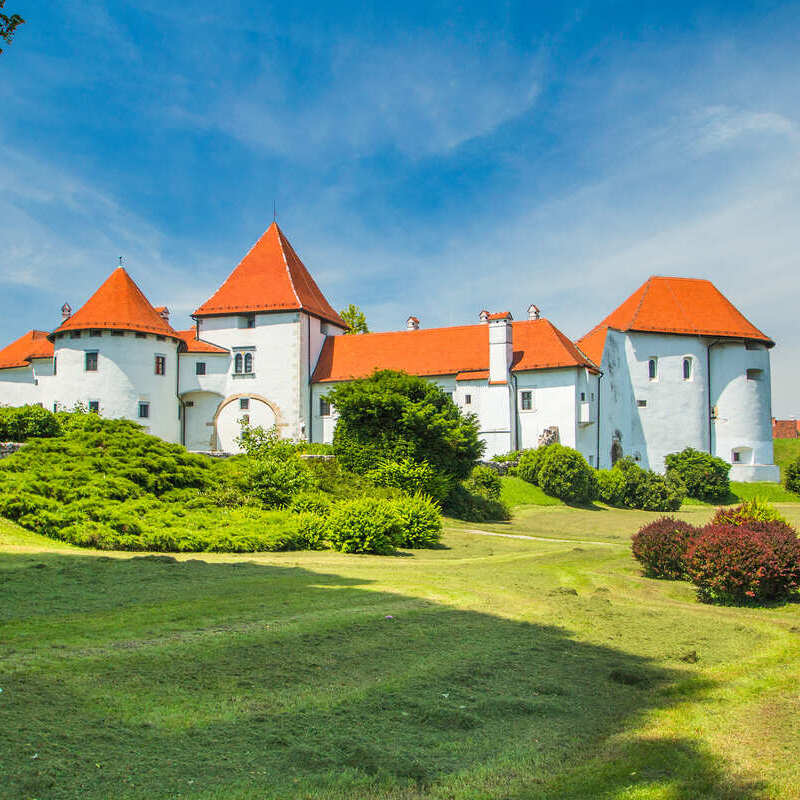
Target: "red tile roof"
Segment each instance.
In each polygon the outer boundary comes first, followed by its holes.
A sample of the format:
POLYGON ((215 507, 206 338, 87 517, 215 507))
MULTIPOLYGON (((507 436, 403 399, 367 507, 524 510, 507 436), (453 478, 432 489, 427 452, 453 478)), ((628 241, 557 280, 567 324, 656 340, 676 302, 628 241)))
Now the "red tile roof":
POLYGON ((773 419, 772 432, 773 438, 790 439, 800 438, 800 420, 783 420, 773 419))
POLYGON ((489 320, 512 319, 511 313, 507 311, 499 312, 489 314, 487 318, 489 320))
MULTIPOLYGON (((376 369, 402 370, 420 376, 453 375, 481 372, 488 378, 489 355, 489 328, 485 325, 476 325, 330 337, 325 340, 312 380, 316 382, 339 381, 368 376, 376 369)), ((513 352, 512 371, 581 366, 596 370, 596 366, 578 350, 572 342, 545 319, 512 323, 513 352)))
POLYGON ((200 339, 196 337, 196 328, 189 328, 191 329, 178 331, 176 333, 185 346, 182 352, 195 353, 221 354, 229 354, 230 350, 200 339))
POLYGON ((218 315, 270 311, 302 310, 344 328, 348 327, 328 302, 306 268, 277 224, 273 222, 213 296, 194 312, 194 316, 218 315))
POLYGON ((56 329, 53 334, 71 330, 92 329, 114 329, 150 333, 178 338, 177 334, 171 326, 161 317, 123 267, 117 267, 83 306, 56 329))
POLYGON ((461 372, 456 375, 456 380, 459 381, 484 380, 488 380, 489 376, 489 369, 485 370, 482 370, 466 372, 461 372))
POLYGON ((36 330, 31 330, 15 341, 0 351, 0 369, 28 367, 32 358, 52 358, 54 354, 54 345, 48 338, 48 332, 36 330))
POLYGON ((593 329, 583 337, 576 342, 580 348, 591 360, 597 364, 601 364, 608 330, 608 326, 601 324, 593 329))

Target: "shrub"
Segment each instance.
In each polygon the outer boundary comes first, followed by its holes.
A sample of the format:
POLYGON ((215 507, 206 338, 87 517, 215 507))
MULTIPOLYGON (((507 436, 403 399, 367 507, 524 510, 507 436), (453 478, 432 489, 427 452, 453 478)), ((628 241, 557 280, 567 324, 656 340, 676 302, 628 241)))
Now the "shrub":
POLYGON ((399 546, 409 548, 418 548, 431 547, 439 542, 442 530, 441 514, 438 505, 430 498, 421 494, 417 494, 410 497, 403 497, 393 501, 395 510, 400 521, 401 535, 399 546))
POLYGON ((297 533, 296 537, 297 549, 321 550, 326 548, 328 536, 329 528, 328 520, 323 516, 318 514, 304 512, 299 514, 297 521, 297 533))
POLYGON ((525 450, 518 450, 514 451, 509 451, 508 453, 492 455, 491 461, 503 463, 508 463, 510 462, 517 463, 524 452, 528 452, 525 450))
POLYGON ((395 507, 391 501, 365 497, 338 502, 332 509, 328 520, 329 526, 329 539, 333 548, 346 553, 364 553, 387 554, 392 553, 402 540, 401 523, 395 507))
POLYGON ((408 458, 402 458, 395 461, 387 459, 381 459, 378 464, 366 473, 364 477, 375 485, 382 487, 394 487, 409 495, 421 492, 441 501, 448 495, 451 488, 451 481, 445 476, 436 474, 433 468, 427 461, 417 462, 408 458))
POLYGON ((331 506, 331 501, 326 495, 320 492, 311 492, 305 491, 294 496, 289 506, 289 510, 293 513, 302 514, 307 513, 325 517, 330 512, 331 506))
POLYGON ((523 451, 517 464, 516 471, 517 476, 534 485, 538 485, 540 467, 544 456, 552 445, 546 445, 534 449, 523 451))
POLYGON ((447 476, 452 483, 465 479, 485 448, 478 436, 478 421, 474 415, 464 416, 447 393, 430 381, 401 372, 385 370, 375 372, 371 377, 340 384, 329 391, 327 397, 335 407, 339 415, 334 434, 334 451, 344 468, 358 474, 365 474, 383 459, 394 461, 406 458, 418 463, 427 461, 437 474, 447 476))
POLYGON ((643 469, 629 456, 617 461, 612 470, 602 470, 597 472, 597 496, 605 503, 621 507, 653 511, 674 511, 681 507, 685 491, 681 485, 652 471, 643 469))
POLYGON ((735 525, 739 526, 754 522, 772 522, 776 521, 787 522, 776 509, 766 501, 759 498, 754 498, 751 500, 747 500, 735 508, 719 508, 712 519, 711 524, 735 525))
POLYGON ((597 488, 597 496, 600 501, 610 506, 625 507, 627 487, 626 473, 620 469, 613 468, 609 470, 597 470, 596 474, 597 488))
POLYGON ((724 602, 758 602, 785 599, 800 586, 800 542, 794 529, 781 521, 768 522, 753 522, 743 525, 712 524, 703 529, 690 545, 686 558, 687 573, 698 588, 698 595, 702 600, 724 602))
POLYGON ((17 407, 0 407, 0 441, 8 441, 23 442, 35 437, 53 437, 61 435, 61 427, 55 414, 39 406, 32 405, 17 407))
POLYGON ((467 480, 463 482, 464 487, 472 494, 477 495, 488 500, 497 500, 500 498, 502 485, 499 476, 496 471, 489 467, 479 465, 474 467, 467 480))
POLYGON ((453 489, 444 504, 444 512, 450 516, 462 520, 476 522, 503 521, 511 518, 511 513, 506 503, 498 499, 490 499, 470 492, 462 482, 453 489))
POLYGON ((585 503, 593 498, 594 480, 593 471, 584 458, 578 451, 559 444, 551 444, 542 458, 538 474, 538 484, 545 493, 566 501, 585 503))
POLYGON ((785 468, 784 483, 787 490, 800 495, 800 457, 790 462, 785 468))
POLYGON ((295 495, 314 488, 315 482, 312 474, 294 453, 288 457, 283 459, 272 457, 253 459, 246 469, 247 486, 251 494, 267 508, 286 508, 295 495))
POLYGON ((729 473, 731 465, 722 459, 687 446, 683 451, 667 455, 665 459, 667 477, 673 476, 683 484, 689 497, 709 502, 718 502, 726 499, 730 493, 729 473))
POLYGON ((633 555, 643 566, 645 575, 657 578, 680 579, 686 576, 685 558, 687 550, 692 539, 697 533, 697 529, 685 522, 671 517, 663 517, 642 527, 634 536, 632 542, 633 555))

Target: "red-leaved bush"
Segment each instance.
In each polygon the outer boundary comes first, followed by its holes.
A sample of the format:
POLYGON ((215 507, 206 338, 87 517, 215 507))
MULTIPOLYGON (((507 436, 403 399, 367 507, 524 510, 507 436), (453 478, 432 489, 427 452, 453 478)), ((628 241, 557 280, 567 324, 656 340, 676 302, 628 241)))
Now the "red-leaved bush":
POLYGON ((779 521, 764 522, 750 521, 746 525, 712 524, 701 530, 691 543, 686 554, 686 570, 692 582, 697 585, 700 598, 706 601, 735 602, 779 600, 787 597, 800 586, 800 542, 794 529, 786 523, 779 521))
POLYGON ((633 536, 632 543, 633 556, 642 564, 646 576, 670 579, 680 579, 685 577, 686 571, 684 559, 691 540, 699 532, 695 527, 681 520, 666 516, 654 521, 644 526, 633 536))

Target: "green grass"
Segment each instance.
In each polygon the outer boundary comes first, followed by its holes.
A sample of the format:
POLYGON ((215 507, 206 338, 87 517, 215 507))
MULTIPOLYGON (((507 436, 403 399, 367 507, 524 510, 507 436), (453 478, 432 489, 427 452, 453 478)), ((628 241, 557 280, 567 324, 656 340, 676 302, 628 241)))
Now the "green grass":
POLYGON ((775 463, 781 468, 781 476, 783 477, 785 468, 790 462, 800 458, 800 439, 774 439, 774 455, 775 463))
MULTIPOLYGON (((724 504, 737 504, 743 501, 758 498, 765 500, 771 503, 800 503, 800 496, 788 491, 780 484, 763 482, 746 483, 740 482, 731 482, 731 494, 724 504)), ((691 498, 685 498, 684 506, 696 505, 701 506, 713 506, 722 504, 707 503, 691 498)))
POLYGON ((563 501, 545 494, 542 489, 515 476, 504 476, 501 480, 502 487, 501 492, 501 499, 513 508, 517 506, 528 505, 550 506, 557 505, 564 505, 563 501))
MULTIPOLYGON (((204 800, 282 798, 509 800, 663 800, 796 798, 800 777, 797 686, 800 679, 800 603, 766 609, 707 606, 697 602, 689 584, 643 579, 629 553, 629 536, 655 513, 526 505, 509 524, 450 527, 440 550, 407 552, 404 557, 347 556, 328 551, 237 555, 212 554, 171 556, 108 554, 64 546, 0 520, 0 797, 17 799, 198 798, 204 800)), ((692 506, 679 516, 701 524, 711 510, 692 506)), ((800 523, 800 505, 779 508, 795 524, 800 523)))

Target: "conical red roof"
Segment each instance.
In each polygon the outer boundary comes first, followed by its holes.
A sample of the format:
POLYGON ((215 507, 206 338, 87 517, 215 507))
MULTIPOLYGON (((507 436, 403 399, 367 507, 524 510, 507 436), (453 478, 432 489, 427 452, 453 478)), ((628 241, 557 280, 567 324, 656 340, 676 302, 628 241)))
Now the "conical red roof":
POLYGON ((348 327, 330 305, 277 224, 273 222, 213 296, 195 311, 194 316, 219 315, 258 312, 301 310, 345 328, 348 327))
POLYGON ((115 329, 172 336, 177 339, 178 335, 153 307, 123 267, 118 267, 80 309, 58 327, 51 336, 64 331, 83 329, 115 329))
POLYGON ((700 279, 653 276, 598 325, 578 341, 578 345, 596 362, 600 364, 607 328, 625 331, 654 332, 716 337, 749 339, 773 346, 774 342, 745 318, 743 314, 708 280, 700 279))
POLYGON ((53 344, 48 339, 48 333, 44 331, 32 330, 0 351, 0 369, 23 367, 28 366, 32 358, 52 358, 54 354, 53 344))

